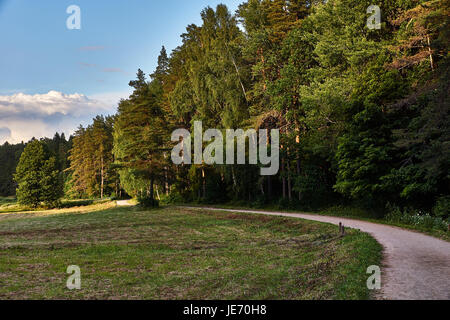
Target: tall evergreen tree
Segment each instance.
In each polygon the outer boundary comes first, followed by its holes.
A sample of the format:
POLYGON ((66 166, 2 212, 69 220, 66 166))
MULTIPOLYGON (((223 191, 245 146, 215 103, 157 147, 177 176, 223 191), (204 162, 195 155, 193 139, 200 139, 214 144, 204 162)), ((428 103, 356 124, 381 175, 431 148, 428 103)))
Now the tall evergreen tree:
POLYGON ((128 100, 122 100, 119 106, 117 118, 114 128, 114 153, 116 164, 126 170, 121 170, 121 181, 132 174, 149 182, 145 190, 140 190, 140 197, 148 196, 152 205, 155 202, 154 189, 155 183, 163 180, 164 174, 164 157, 163 153, 167 148, 165 145, 168 134, 167 127, 161 105, 161 88, 160 84, 156 79, 148 84, 140 69, 137 74, 137 80, 129 83, 135 90, 128 100))
POLYGON ((71 174, 69 193, 74 193, 79 196, 96 197, 104 198, 106 188, 111 192, 115 189, 117 193, 117 180, 115 169, 112 167, 113 159, 112 151, 113 147, 113 127, 114 119, 111 117, 98 116, 93 119, 93 123, 86 128, 80 127, 76 132, 73 139, 73 146, 70 152, 69 159, 71 163, 69 170, 71 174))
POLYGON ((6 141, 0 148, 0 196, 11 196, 15 195, 17 184, 14 180, 14 174, 21 155, 25 146, 24 143, 22 143, 15 145, 10 144, 6 141))
POLYGON ((35 207, 39 206, 42 202, 47 206, 54 207, 62 195, 62 186, 60 182, 58 168, 56 158, 50 154, 48 147, 42 142, 37 140, 33 140, 25 147, 16 170, 15 179, 18 183, 17 196, 19 203, 35 207))

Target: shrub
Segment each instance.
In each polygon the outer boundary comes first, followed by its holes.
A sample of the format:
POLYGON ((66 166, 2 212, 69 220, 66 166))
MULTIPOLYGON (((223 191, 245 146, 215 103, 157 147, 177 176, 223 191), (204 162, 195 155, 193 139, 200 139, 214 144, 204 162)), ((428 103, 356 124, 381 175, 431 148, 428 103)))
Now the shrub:
POLYGON ((282 210, 285 209, 289 209, 291 204, 290 205, 290 201, 286 198, 283 198, 279 199, 279 200, 277 204, 278 209, 282 210))
POLYGON ((94 202, 94 200, 73 200, 69 201, 63 201, 59 206, 59 208, 70 208, 75 207, 88 206, 93 204, 94 202))
POLYGON ((138 205, 144 208, 155 208, 159 207, 159 201, 151 197, 147 196, 138 196, 138 205))
POLYGON ((440 217, 434 217, 427 213, 417 210, 411 208, 407 208, 402 211, 399 207, 388 204, 387 208, 389 212, 387 214, 385 219, 390 222, 399 223, 409 225, 428 230, 434 229, 446 231, 448 230, 448 224, 445 220, 440 217))
POLYGON ((387 221, 392 222, 396 222, 398 223, 402 221, 403 213, 398 206, 394 206, 388 203, 387 206, 388 213, 385 218, 387 221))
POLYGON ((259 209, 264 208, 264 207, 266 204, 266 200, 264 196, 260 195, 258 196, 257 196, 255 200, 252 202, 250 206, 253 208, 257 208, 259 209))
POLYGON ((426 229, 429 230, 430 230, 434 227, 435 223, 435 218, 428 214, 422 215, 417 215, 416 225, 421 226, 426 229))
POLYGON ((176 192, 171 192, 168 196, 163 199, 163 202, 167 204, 181 204, 186 202, 185 199, 180 193, 176 192))
POLYGON ((449 219, 450 215, 450 196, 446 196, 438 199, 434 208, 433 209, 433 214, 437 217, 439 217, 445 220, 445 219, 449 219))

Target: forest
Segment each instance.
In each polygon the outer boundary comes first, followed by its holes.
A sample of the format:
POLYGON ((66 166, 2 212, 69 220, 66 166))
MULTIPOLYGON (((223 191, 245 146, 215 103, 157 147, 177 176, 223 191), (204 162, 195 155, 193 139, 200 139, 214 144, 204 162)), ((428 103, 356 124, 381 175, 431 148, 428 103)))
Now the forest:
POLYGON ((25 203, 36 205, 43 201, 55 206, 60 197, 75 199, 137 197, 142 205, 156 206, 159 201, 170 203, 231 203, 254 207, 274 206, 310 210, 338 205, 362 208, 374 215, 387 214, 387 207, 414 208, 447 219, 450 211, 450 183, 449 40, 450 2, 443 0, 380 0, 377 4, 381 9, 381 28, 369 28, 367 8, 373 4, 370 0, 247 0, 232 14, 224 4, 201 11, 202 25, 190 24, 181 36, 182 44, 169 54, 163 46, 155 70, 137 71, 136 79, 129 81, 134 93, 118 103, 117 113, 112 116, 97 116, 88 127, 80 126, 68 140, 64 135, 13 145, 6 143, 0 147, 0 196, 16 196, 25 203), (178 128, 191 129, 195 121, 202 121, 204 128, 280 129, 280 172, 274 176, 261 176, 259 165, 173 165, 170 155, 172 148, 171 133, 178 128), (31 180, 42 189, 43 185, 52 195, 39 195, 32 190, 31 180), (43 172, 39 178, 31 174, 31 168, 43 172))

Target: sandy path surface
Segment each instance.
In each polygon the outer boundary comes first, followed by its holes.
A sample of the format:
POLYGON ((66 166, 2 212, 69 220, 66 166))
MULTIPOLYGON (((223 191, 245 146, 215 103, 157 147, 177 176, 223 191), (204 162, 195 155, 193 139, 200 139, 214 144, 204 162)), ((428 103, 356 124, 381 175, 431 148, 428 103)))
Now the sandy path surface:
POLYGON ((120 201, 116 201, 118 207, 119 206, 133 206, 132 202, 131 204, 129 200, 118 200, 120 201))
POLYGON ((292 213, 257 211, 208 208, 196 208, 188 207, 192 209, 202 209, 240 213, 251 213, 268 215, 293 217, 322 222, 337 224, 341 222, 347 227, 357 229, 370 234, 385 248, 382 269, 382 290, 376 294, 378 299, 401 300, 450 300, 450 243, 433 237, 395 227, 362 221, 344 218, 292 213))

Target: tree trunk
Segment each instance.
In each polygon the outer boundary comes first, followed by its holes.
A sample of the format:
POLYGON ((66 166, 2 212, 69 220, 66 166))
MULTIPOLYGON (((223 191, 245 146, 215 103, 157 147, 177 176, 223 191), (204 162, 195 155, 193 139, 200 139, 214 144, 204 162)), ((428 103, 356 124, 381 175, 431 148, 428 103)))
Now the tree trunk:
POLYGON ((169 187, 168 176, 168 169, 169 168, 165 167, 165 192, 168 197, 170 191, 169 187))
POLYGON ((158 186, 158 185, 156 185, 156 189, 155 187, 157 198, 160 202, 161 200, 159 193, 158 186))
POLYGON ((286 197, 286 186, 285 169, 285 160, 286 159, 282 158, 281 168, 282 182, 282 196, 284 200, 286 197))
POLYGON ((104 187, 104 159, 102 155, 101 160, 101 198, 103 201, 104 187))
MULTIPOLYGON (((300 165, 300 159, 297 159, 296 164, 297 162, 297 176, 300 177, 301 170, 300 165)), ((298 200, 301 201, 302 199, 302 194, 300 190, 298 193, 298 200)))
POLYGON ((204 200, 206 197, 206 181, 204 168, 202 168, 202 181, 203 195, 204 200))
POLYGON ((154 180, 153 175, 150 180, 150 198, 153 202, 154 196, 154 180))
POLYGON ((288 197, 291 202, 292 199, 292 185, 291 181, 290 166, 290 162, 288 158, 287 164, 288 180, 288 197))
POLYGON ((430 58, 430 62, 432 70, 433 72, 434 70, 434 63, 431 47, 430 39, 428 35, 427 36, 427 41, 429 54, 430 58))

